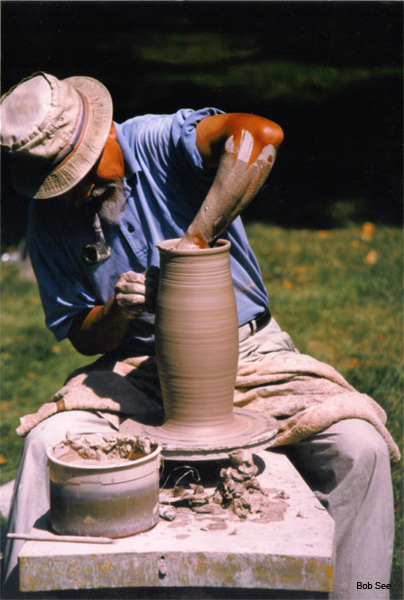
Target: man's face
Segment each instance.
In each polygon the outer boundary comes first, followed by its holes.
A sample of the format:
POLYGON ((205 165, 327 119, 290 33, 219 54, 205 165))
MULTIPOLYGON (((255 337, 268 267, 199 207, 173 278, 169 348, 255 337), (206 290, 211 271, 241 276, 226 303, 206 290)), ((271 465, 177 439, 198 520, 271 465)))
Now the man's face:
POLYGON ((93 201, 98 201, 102 204, 107 201, 114 202, 114 197, 122 192, 122 183, 124 172, 124 163, 122 151, 117 141, 117 136, 115 128, 111 123, 111 129, 102 153, 100 157, 92 169, 74 188, 65 194, 58 196, 57 200, 61 201, 66 205, 78 208, 82 207, 93 201))

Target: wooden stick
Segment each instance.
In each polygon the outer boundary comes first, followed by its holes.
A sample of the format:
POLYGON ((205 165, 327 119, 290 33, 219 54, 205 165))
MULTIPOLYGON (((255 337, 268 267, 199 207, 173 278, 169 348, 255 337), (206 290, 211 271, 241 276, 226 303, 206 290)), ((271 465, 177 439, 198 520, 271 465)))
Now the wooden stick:
POLYGON ((12 533, 8 533, 7 537, 11 539, 18 539, 34 541, 67 542, 87 543, 91 543, 108 544, 113 543, 114 539, 103 537, 80 536, 68 535, 57 535, 50 537, 45 534, 12 533))

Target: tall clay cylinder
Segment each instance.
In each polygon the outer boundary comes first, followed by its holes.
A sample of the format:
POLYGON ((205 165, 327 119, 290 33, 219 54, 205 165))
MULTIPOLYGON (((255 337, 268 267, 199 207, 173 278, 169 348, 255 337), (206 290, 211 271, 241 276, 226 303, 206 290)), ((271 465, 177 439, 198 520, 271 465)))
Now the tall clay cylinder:
POLYGON ((160 256, 160 276, 157 300, 155 327, 156 355, 165 411, 165 422, 163 427, 174 432, 191 431, 208 434, 212 429, 225 428, 233 423, 233 399, 238 360, 238 325, 237 310, 230 268, 230 241, 219 240, 213 248, 179 251, 174 249, 179 240, 165 240, 158 245, 160 256))

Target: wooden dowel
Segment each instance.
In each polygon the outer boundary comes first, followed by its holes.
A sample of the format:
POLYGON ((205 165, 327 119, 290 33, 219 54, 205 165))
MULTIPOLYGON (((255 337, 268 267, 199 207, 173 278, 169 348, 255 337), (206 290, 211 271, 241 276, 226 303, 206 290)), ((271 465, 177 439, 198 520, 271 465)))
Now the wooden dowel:
POLYGON ((88 543, 92 543, 107 544, 113 543, 113 539, 104 537, 79 536, 69 535, 55 535, 51 537, 46 535, 37 534, 19 533, 8 533, 7 536, 10 539, 18 539, 34 541, 66 542, 88 543))

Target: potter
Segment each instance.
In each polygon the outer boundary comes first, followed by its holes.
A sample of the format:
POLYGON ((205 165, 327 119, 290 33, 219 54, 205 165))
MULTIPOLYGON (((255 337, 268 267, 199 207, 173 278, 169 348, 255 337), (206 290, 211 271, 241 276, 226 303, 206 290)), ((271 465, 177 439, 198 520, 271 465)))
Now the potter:
MULTIPOLYGON (((393 513, 388 447, 376 427, 349 412, 357 400, 348 403, 349 411, 332 416, 339 421, 326 428, 321 418, 307 431, 305 416, 312 406, 312 395, 323 417, 333 396, 322 391, 324 380, 312 373, 312 359, 296 353, 292 340, 269 315, 268 294, 239 216, 262 187, 274 164, 283 136, 283 129, 268 119, 245 113, 226 114, 212 106, 196 110, 180 108, 173 114, 135 116, 122 123, 112 122, 113 104, 108 89, 95 79, 81 76, 62 80, 41 71, 22 81, 2 97, 1 147, 10 154, 18 190, 30 198, 29 249, 46 316, 46 324, 59 341, 68 338, 76 350, 85 355, 105 355, 71 376, 66 384, 34 415, 26 415, 21 435, 28 434, 18 475, 8 531, 27 533, 49 508, 49 493, 46 476, 46 449, 67 434, 108 433, 117 425, 104 417, 105 405, 138 419, 150 410, 162 408, 158 378, 154 370, 155 339, 151 269, 159 264, 158 244, 177 239, 176 253, 162 268, 160 304, 158 308, 161 384, 169 390, 165 428, 178 428, 171 437, 183 441, 185 431, 200 430, 192 437, 218 449, 233 423, 227 391, 221 391, 222 379, 232 379, 235 356, 225 367, 226 349, 240 350, 240 379, 252 375, 247 388, 237 386, 237 395, 252 392, 247 401, 255 418, 273 414, 279 427, 274 444, 289 444, 285 452, 299 460, 299 471, 308 482, 314 481, 336 523, 335 598, 357 598, 356 581, 388 581, 391 562, 393 513), (194 266, 188 277, 196 281, 190 286, 169 273, 185 257, 211 259, 222 237, 230 242, 232 286, 236 292, 239 344, 230 320, 224 332, 224 315, 209 333, 218 339, 207 348, 202 336, 210 329, 202 310, 221 311, 222 299, 230 304, 223 312, 233 314, 231 295, 218 291, 228 276, 222 275, 211 281, 194 266), (91 266, 83 262, 82 248, 93 242, 98 225, 97 213, 107 248, 91 266), (185 387, 195 364, 206 373, 191 391, 185 387), (180 402, 176 397, 177 364, 186 364, 180 379, 184 385, 180 402), (189 316, 196 301, 195 294, 206 298, 197 315, 189 316), (300 359, 305 361, 304 377, 293 377, 300 359), (120 205, 119 191, 107 186, 111 183, 122 185, 124 204, 120 205), (282 377, 282 384, 273 387, 273 371, 282 377), (164 347, 178 342, 185 352, 164 347), (291 366, 291 377, 285 377, 284 362, 291 366), (211 370, 220 366, 221 374, 217 381, 211 370), (292 396, 285 406, 285 386, 292 396), (204 389, 205 380, 212 380, 212 388, 204 389), (75 408, 68 411, 69 397, 75 408), (262 387, 262 376, 269 386, 262 387)), ((6 587, 17 584, 19 542, 9 540, 4 556, 6 587)), ((235 409, 234 424, 240 424, 232 448, 242 446, 242 437, 251 440, 249 422, 238 417, 235 409)), ((387 432, 377 416, 378 428, 385 436, 387 432)), ((227 435, 225 450, 231 446, 227 435)))

